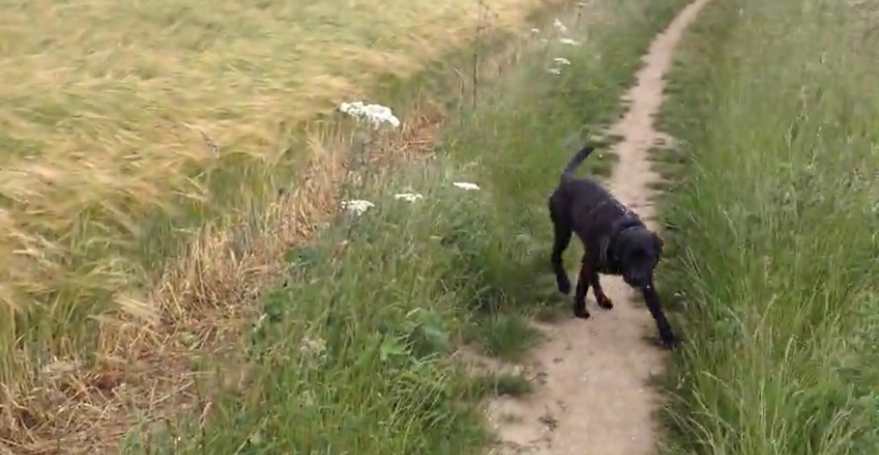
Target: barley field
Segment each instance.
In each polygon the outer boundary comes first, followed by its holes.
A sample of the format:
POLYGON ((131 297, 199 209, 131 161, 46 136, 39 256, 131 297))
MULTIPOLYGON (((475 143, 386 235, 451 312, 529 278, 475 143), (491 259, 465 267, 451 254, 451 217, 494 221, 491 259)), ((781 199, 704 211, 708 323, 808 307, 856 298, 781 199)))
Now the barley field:
MULTIPOLYGON (((48 391, 66 388, 86 390, 97 384, 115 385, 132 358, 157 357, 138 367, 162 378, 161 370, 174 370, 182 357, 220 320, 237 320, 287 246, 307 241, 334 208, 341 163, 327 150, 349 139, 344 133, 313 125, 313 120, 334 110, 338 103, 367 96, 382 80, 409 78, 442 56, 465 48, 477 35, 518 33, 532 13, 561 4, 555 0, 405 1, 385 2, 354 0, 310 3, 283 1, 197 3, 164 1, 113 2, 89 0, 70 2, 3 0, 0 4, 0 233, 0 362, 4 439, 28 439, 32 429, 64 418, 66 405, 48 391)), ((418 122, 411 121, 407 131, 417 130, 418 122)))

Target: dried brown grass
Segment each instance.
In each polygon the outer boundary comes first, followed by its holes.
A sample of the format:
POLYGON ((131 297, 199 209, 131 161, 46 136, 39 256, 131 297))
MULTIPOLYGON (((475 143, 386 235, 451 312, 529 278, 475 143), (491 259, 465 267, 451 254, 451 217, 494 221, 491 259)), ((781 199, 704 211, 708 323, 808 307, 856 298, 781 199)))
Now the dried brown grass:
MULTIPOLYGON (((234 368, 236 356, 243 353, 239 335, 255 311, 259 289, 278 276, 283 254, 291 248, 308 242, 334 215, 338 204, 336 193, 345 174, 352 138, 342 134, 327 137, 314 133, 309 141, 311 151, 301 170, 299 182, 292 191, 278 196, 258 218, 204 225, 182 256, 169 267, 147 302, 153 306, 155 317, 150 325, 130 311, 101 319, 97 329, 97 357, 86 365, 76 356, 46 364, 35 388, 13 396, 9 388, 6 404, 0 439, 19 453, 86 453, 116 450, 121 437, 139 423, 169 418, 200 403, 193 376, 201 373, 197 361, 225 357, 230 368, 234 368), (246 238, 246 249, 234 245, 236 236, 246 238)), ((438 111, 421 112, 407 120, 405 129, 382 147, 374 165, 395 161, 415 159, 427 151, 431 136, 443 118, 438 111)))

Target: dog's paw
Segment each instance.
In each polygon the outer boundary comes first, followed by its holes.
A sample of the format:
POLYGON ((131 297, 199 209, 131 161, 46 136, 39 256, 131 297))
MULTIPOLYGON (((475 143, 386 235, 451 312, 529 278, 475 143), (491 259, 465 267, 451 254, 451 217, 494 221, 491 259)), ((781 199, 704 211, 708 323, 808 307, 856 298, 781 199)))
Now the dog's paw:
POLYGON ((660 339, 662 346, 667 349, 672 350, 680 346, 680 342, 675 336, 675 335, 670 332, 660 332, 660 339))
POLYGON ((611 310, 614 306, 612 302, 609 298, 605 296, 601 296, 596 299, 599 307, 606 310, 611 310))
POLYGON ((591 315, 585 307, 585 305, 581 305, 575 304, 573 307, 573 313, 576 318, 585 319, 589 319, 591 315))
POLYGON ((558 291, 564 295, 568 295, 571 291, 572 286, 570 280, 566 279, 562 280, 561 279, 557 281, 557 283, 558 291))

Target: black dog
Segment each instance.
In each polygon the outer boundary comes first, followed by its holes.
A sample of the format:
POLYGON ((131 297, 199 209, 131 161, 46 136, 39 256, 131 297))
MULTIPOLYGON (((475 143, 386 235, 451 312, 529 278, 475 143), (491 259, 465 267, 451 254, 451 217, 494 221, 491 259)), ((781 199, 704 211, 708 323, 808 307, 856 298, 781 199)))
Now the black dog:
POLYGON ((574 231, 581 240, 585 248, 573 303, 573 311, 576 317, 585 319, 591 317, 585 306, 585 298, 590 284, 599 307, 609 310, 613 307, 612 301, 603 293, 598 273, 621 276, 628 285, 640 291, 657 326, 662 343, 668 347, 676 344, 675 336, 660 305, 660 300, 653 283, 654 270, 660 259, 663 242, 657 234, 649 230, 637 215, 618 201, 604 188, 596 182, 587 178, 576 178, 576 168, 595 150, 590 146, 586 146, 576 154, 563 171, 559 185, 549 199, 549 212, 556 233, 551 260, 559 291, 565 294, 570 294, 571 284, 563 265, 562 254, 569 244, 574 231))

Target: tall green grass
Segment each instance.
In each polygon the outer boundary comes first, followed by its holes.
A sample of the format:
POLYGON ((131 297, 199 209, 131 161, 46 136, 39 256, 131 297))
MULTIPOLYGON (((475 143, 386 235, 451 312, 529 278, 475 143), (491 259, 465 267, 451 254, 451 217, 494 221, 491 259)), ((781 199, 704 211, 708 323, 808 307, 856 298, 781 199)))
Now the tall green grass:
POLYGON ((664 161, 685 164, 666 168, 678 182, 671 186, 663 208, 675 256, 663 278, 683 292, 681 306, 688 347, 679 355, 668 385, 675 399, 670 411, 675 431, 668 453, 758 455, 768 454, 825 455, 875 453, 879 444, 879 310, 876 256, 879 251, 876 170, 879 165, 879 62, 875 57, 875 43, 865 39, 866 23, 844 2, 819 0, 791 1, 730 0, 711 3, 684 39, 664 119, 668 129, 684 143, 680 151, 657 156, 664 161))
MULTIPOLYGON (((350 198, 371 200, 375 205, 360 216, 342 215, 312 246, 288 252, 289 277, 284 285, 265 292, 262 315, 253 322, 253 330, 221 364, 198 365, 202 395, 197 410, 182 412, 176 420, 134 429, 125 440, 125 453, 173 454, 218 453, 460 454, 479 453, 490 439, 481 426, 480 399, 487 393, 526 393, 530 387, 520 377, 474 377, 449 356, 465 343, 492 355, 514 357, 536 340, 521 315, 549 303, 554 291, 547 270, 549 239, 545 201, 570 153, 584 140, 584 132, 601 127, 617 114, 617 103, 652 36, 666 25, 682 2, 629 1, 596 3, 582 14, 561 17, 581 46, 564 46, 548 28, 521 50, 520 62, 506 77, 484 86, 485 96, 450 122, 432 159, 400 165, 383 171, 360 167, 345 189, 350 198), (557 56, 572 61, 556 76, 546 71, 557 56), (424 198, 412 203, 393 198, 403 192, 419 192, 424 198), (454 182, 475 182, 481 189, 469 192, 454 186, 454 182)), ((589 161, 591 172, 607 172, 613 157, 606 153, 589 161)))

